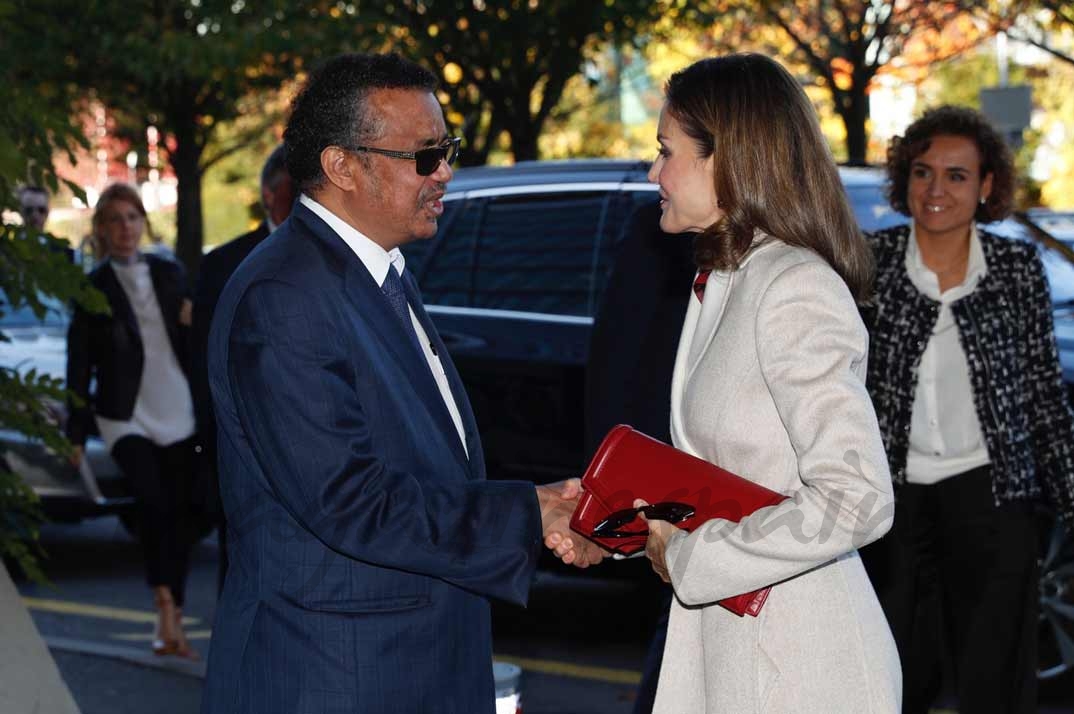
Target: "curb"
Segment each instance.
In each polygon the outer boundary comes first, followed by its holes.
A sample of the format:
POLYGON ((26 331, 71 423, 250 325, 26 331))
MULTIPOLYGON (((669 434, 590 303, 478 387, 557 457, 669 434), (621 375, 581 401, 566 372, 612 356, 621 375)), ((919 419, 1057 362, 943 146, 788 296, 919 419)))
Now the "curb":
POLYGON ((112 659, 143 667, 164 671, 199 679, 204 679, 206 674, 206 661, 197 661, 193 662, 172 656, 158 656, 139 648, 62 637, 44 636, 44 640, 49 649, 73 653, 112 659))

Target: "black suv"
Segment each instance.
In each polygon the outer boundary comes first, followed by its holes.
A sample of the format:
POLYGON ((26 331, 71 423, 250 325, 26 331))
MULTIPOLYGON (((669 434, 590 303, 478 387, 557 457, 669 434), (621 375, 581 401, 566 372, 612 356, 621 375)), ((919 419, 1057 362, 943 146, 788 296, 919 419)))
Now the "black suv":
MULTIPOLYGON (((585 465, 584 384, 589 338, 619 243, 628 233, 633 210, 656 199, 657 186, 647 181, 648 162, 605 160, 525 162, 511 167, 460 169, 450 184, 437 237, 403 247, 407 263, 422 288, 424 301, 465 382, 482 437, 490 477, 549 481, 580 475, 585 465)), ((1072 216, 1057 224, 1061 214, 1030 212, 988 227, 997 234, 1040 242, 1055 304, 1056 328, 1067 385, 1074 385, 1074 234, 1072 216)), ((1040 582, 1042 615, 1041 677, 1055 676, 1074 668, 1074 552, 1061 527, 1045 534, 1040 582)), ((868 232, 907 221, 892 210, 883 194, 884 175, 876 169, 843 167, 840 174, 859 225, 868 232)))
MULTIPOLYGON (((584 374, 590 332, 620 241, 626 236, 633 210, 656 199, 657 186, 647 181, 648 162, 612 160, 523 162, 514 166, 460 169, 449 186, 437 237, 403 246, 407 264, 421 286, 423 299, 465 382, 480 428, 490 476, 546 482, 579 475, 584 466, 583 437, 584 374)), ((1043 251, 1056 308, 1055 317, 1066 381, 1074 385, 1074 239, 1064 255, 1062 230, 1043 251)), ((868 232, 907 221, 891 209, 883 193, 883 174, 875 169, 841 167, 840 174, 859 225, 868 232)), ((1001 235, 1041 241, 1042 231, 1028 222, 1050 227, 1048 214, 1032 213, 988 227, 1001 235)))
MULTIPOLYGON (((407 263, 422 289, 424 301, 465 382, 481 432, 491 477, 522 478, 543 482, 579 475, 584 466, 583 389, 589 336, 618 245, 630 229, 629 220, 635 209, 656 199, 657 187, 647 180, 648 162, 603 160, 525 162, 512 167, 461 169, 450 184, 438 234, 433 240, 411 243, 403 248, 407 263)), ((889 208, 881 193, 882 176, 873 170, 845 169, 840 172, 860 223, 869 231, 903 221, 889 208)))
POLYGON ((407 265, 422 287, 424 302, 464 379, 480 429, 491 476, 546 482, 579 475, 583 466, 583 386, 589 336, 617 245, 629 227, 628 220, 636 207, 655 198, 655 186, 646 181, 647 164, 636 162, 582 161, 574 162, 537 162, 506 168, 462 169, 450 185, 436 238, 404 246, 407 265))

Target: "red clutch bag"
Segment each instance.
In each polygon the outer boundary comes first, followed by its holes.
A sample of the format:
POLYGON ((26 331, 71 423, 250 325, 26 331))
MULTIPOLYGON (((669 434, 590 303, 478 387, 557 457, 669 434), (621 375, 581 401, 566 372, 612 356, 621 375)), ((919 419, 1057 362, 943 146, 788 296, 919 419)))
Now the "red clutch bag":
MULTIPOLYGON (((644 549, 649 534, 644 522, 637 518, 633 503, 636 498, 644 499, 658 515, 689 531, 716 517, 736 522, 758 509, 781 502, 785 496, 654 439, 626 425, 618 425, 608 433, 590 463, 582 479, 583 492, 570 524, 573 530, 614 552, 630 555, 644 549)), ((719 604, 739 616, 759 614, 771 588, 767 588, 721 600, 719 604)))

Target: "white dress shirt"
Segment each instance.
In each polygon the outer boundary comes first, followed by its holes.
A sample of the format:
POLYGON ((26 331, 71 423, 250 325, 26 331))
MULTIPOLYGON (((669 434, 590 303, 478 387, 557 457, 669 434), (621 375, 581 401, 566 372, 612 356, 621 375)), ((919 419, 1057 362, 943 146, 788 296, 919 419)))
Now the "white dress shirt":
POLYGON ((974 291, 987 270, 977 231, 974 225, 971 229, 968 263, 963 282, 940 293, 938 276, 923 263, 913 228, 908 241, 905 264, 909 278, 920 293, 941 304, 937 321, 920 362, 913 406, 906 473, 908 483, 931 484, 989 463, 989 457, 976 411, 968 364, 960 340, 960 335, 951 310, 951 304, 974 291))
MULTIPOLYGON (((302 194, 299 201, 325 221, 352 250, 368 271, 378 286, 382 286, 389 270, 393 267, 401 277, 405 265, 405 259, 398 247, 388 251, 334 214, 309 196, 302 194)), ((458 433, 459 438, 467 454, 465 433, 460 414, 449 385, 446 374, 427 334, 413 311, 413 307, 408 305, 411 321, 431 372, 458 433)))
POLYGON ((126 265, 113 260, 109 264, 129 301, 136 320, 143 349, 143 366, 136 400, 131 418, 127 420, 113 420, 96 415, 96 421, 102 438, 110 452, 119 440, 126 436, 141 436, 160 446, 168 446, 192 436, 196 428, 191 394, 187 380, 181 368, 166 330, 163 316, 153 286, 148 264, 142 259, 126 265))

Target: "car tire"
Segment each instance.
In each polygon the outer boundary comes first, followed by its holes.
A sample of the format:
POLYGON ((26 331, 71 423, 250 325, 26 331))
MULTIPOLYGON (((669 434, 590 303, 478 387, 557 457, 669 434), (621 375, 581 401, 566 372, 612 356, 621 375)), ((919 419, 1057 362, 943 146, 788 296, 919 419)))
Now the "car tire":
POLYGON ((1059 519, 1050 520, 1042 530, 1042 543, 1039 573, 1039 612, 1038 679, 1042 682, 1059 678, 1074 671, 1074 540, 1059 519))

